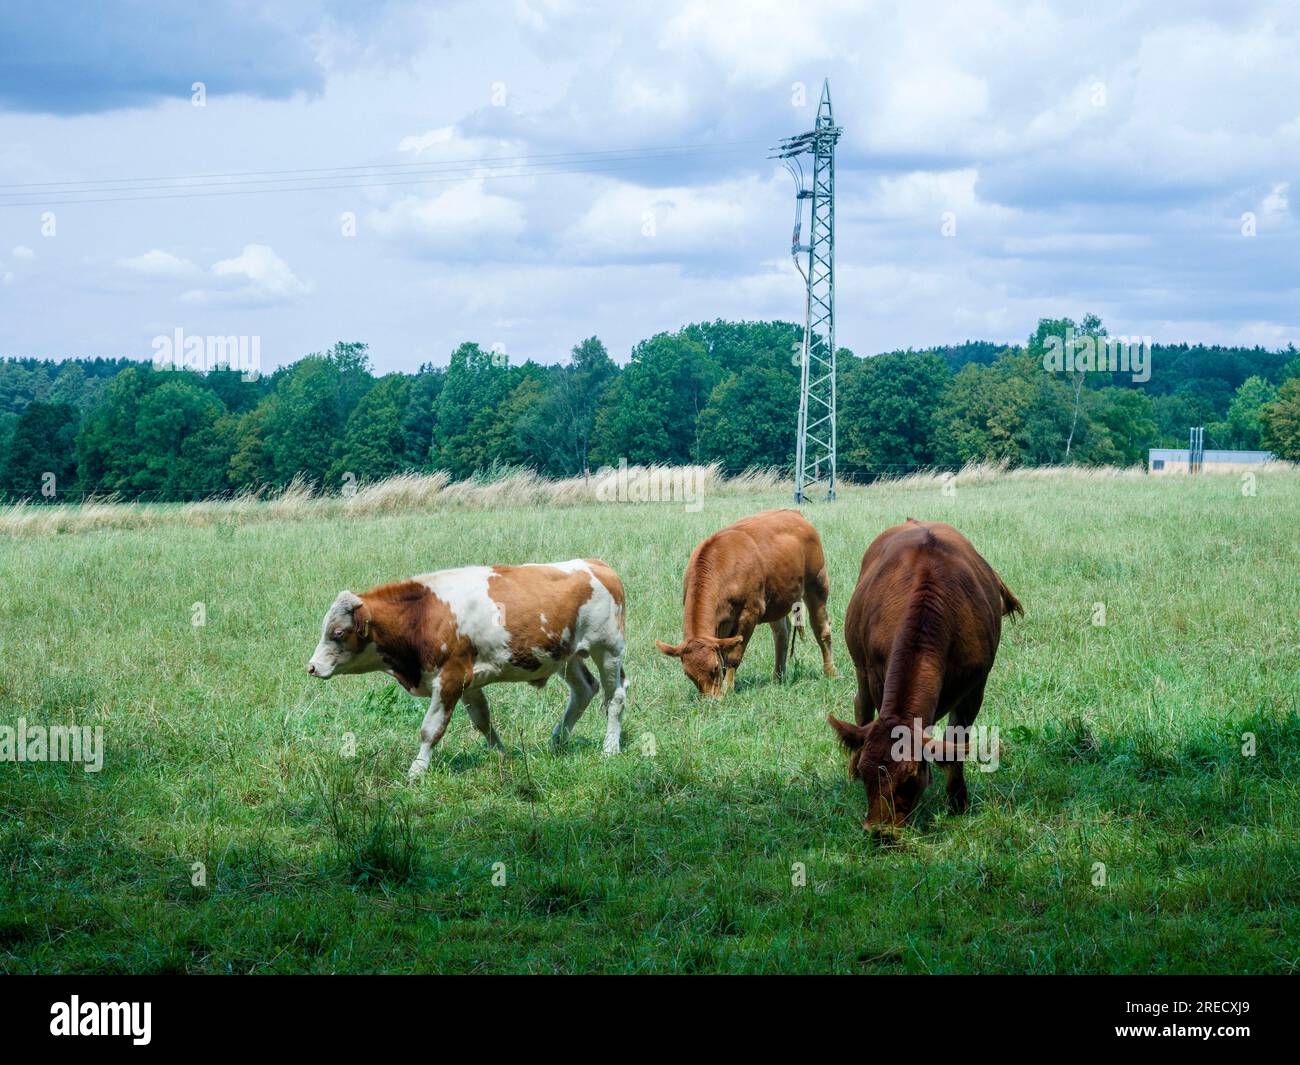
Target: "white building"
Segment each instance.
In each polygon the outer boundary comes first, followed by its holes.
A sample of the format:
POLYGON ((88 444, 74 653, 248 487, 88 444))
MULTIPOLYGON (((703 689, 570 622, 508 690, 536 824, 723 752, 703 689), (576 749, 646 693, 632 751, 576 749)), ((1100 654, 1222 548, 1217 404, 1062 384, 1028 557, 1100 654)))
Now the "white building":
MULTIPOLYGON (((1265 451, 1217 450, 1206 449, 1203 453, 1203 470, 1207 472, 1234 472, 1274 460, 1274 453, 1265 451)), ((1153 448, 1148 451, 1148 472, 1154 474, 1189 473, 1190 454, 1188 449, 1165 448, 1153 448)))

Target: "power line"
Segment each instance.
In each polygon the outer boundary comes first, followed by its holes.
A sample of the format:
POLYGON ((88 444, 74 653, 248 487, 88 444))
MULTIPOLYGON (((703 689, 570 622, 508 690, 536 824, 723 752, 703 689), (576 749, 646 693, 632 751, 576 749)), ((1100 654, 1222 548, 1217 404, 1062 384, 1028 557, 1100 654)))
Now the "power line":
POLYGON ((243 188, 206 192, 179 192, 172 194, 156 195, 88 197, 57 200, 45 198, 26 201, 0 201, 0 207, 46 207, 83 204, 145 202, 184 199, 198 199, 266 193, 307 192, 347 189, 416 185, 431 185, 464 181, 477 176, 495 181, 508 179, 571 174, 602 173, 638 169, 644 165, 643 160, 619 165, 590 166, 508 173, 486 173, 468 172, 452 176, 415 178, 403 180, 364 182, 346 182, 333 185, 293 186, 289 185, 254 189, 243 188))
POLYGON ((474 157, 461 157, 456 159, 399 163, 374 163, 342 166, 277 170, 258 170, 131 178, 107 178, 25 183, 0 183, 0 189, 46 188, 58 185, 78 185, 170 180, 174 181, 270 175, 304 174, 361 170, 383 170, 407 167, 482 165, 503 164, 523 160, 578 160, 584 157, 597 157, 659 152, 691 154, 700 151, 710 151, 719 147, 728 148, 751 147, 761 141, 714 141, 707 145, 645 146, 634 148, 474 157))
POLYGON ((320 176, 256 177, 277 172, 262 171, 178 178, 102 179, 95 181, 0 186, 0 206, 32 206, 202 197, 207 196, 375 187, 410 184, 432 184, 478 177, 494 179, 629 169, 662 160, 701 155, 748 154, 742 148, 724 146, 691 146, 495 157, 453 162, 393 164, 279 172, 289 174, 320 176), (105 185, 116 181, 121 188, 63 188, 55 186, 105 185), (348 170, 369 170, 373 173, 346 176, 348 170), (165 182, 161 184, 123 184, 127 182, 165 182), (158 196, 136 194, 152 192, 168 193, 158 196), (192 184, 174 184, 185 180, 192 184))

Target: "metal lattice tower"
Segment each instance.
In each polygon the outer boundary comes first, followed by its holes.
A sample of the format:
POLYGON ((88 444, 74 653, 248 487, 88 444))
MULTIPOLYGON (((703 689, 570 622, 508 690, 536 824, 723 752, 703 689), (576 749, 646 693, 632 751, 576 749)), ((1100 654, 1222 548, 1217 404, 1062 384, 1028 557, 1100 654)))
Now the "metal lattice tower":
POLYGON ((829 501, 836 497, 836 369, 834 316, 834 148, 843 130, 834 124, 828 81, 824 82, 813 130, 783 140, 774 150, 774 158, 783 159, 797 186, 796 211, 791 253, 806 283, 805 327, 801 353, 801 384, 795 471, 795 502, 804 503, 818 484, 824 483, 829 501), (804 200, 810 201, 809 243, 800 244, 804 200), (805 187, 801 155, 812 154, 813 169, 811 189, 805 187), (806 270, 800 257, 807 255, 806 270))

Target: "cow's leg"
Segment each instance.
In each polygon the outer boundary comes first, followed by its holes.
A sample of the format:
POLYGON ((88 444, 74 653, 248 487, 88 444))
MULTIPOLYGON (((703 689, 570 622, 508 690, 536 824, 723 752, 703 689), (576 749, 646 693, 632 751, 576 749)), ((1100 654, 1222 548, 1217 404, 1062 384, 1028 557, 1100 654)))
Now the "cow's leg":
POLYGON ((964 763, 960 761, 942 762, 942 766, 946 779, 946 791, 950 812, 957 814, 965 813, 968 807, 968 792, 964 777, 964 763))
POLYGON ((854 702, 856 724, 860 726, 868 724, 874 719, 879 708, 872 692, 868 673, 863 669, 855 665, 857 680, 857 689, 854 702))
POLYGON ((626 699, 627 679, 622 666, 622 653, 609 650, 599 655, 593 650, 593 655, 599 672, 601 686, 603 690, 603 704, 607 718, 607 726, 603 749, 604 754, 617 754, 621 751, 622 714, 626 699))
POLYGON ((491 723, 490 710, 485 695, 481 690, 466 690, 462 697, 468 714, 474 726, 484 737, 490 748, 500 753, 505 753, 505 748, 491 723))
POLYGON ((754 632, 759 620, 756 616, 746 614, 741 617, 737 623, 737 633, 741 638, 739 644, 725 652, 725 668, 722 689, 723 694, 729 691, 734 691, 736 675, 739 666, 743 660, 749 642, 754 632))
MULTIPOLYGON (((942 762, 946 780, 946 790, 950 811, 955 814, 965 813, 968 807, 968 791, 964 776, 964 762, 960 761, 942 762)), ((986 678, 979 681, 972 689, 959 699, 949 712, 948 723, 953 726, 968 729, 973 723, 982 705, 986 678)))
POLYGON ((567 662, 564 674, 564 678, 570 689, 570 697, 563 717, 554 728, 551 739, 552 749, 558 749, 568 738, 576 724, 595 695, 598 689, 597 681, 581 660, 575 656, 567 662))
POLYGON ((768 623, 773 633, 775 649, 775 658, 774 679, 780 681, 784 678, 791 642, 793 626, 789 616, 768 623))
POLYGON ((822 653, 824 674, 829 677, 838 676, 833 664, 831 628, 827 607, 829 592, 829 582, 827 572, 824 567, 814 579, 805 584, 804 602, 807 606, 813 634, 822 653))
POLYGON ((430 705, 420 729, 420 746, 408 772, 409 779, 414 779, 426 770, 430 762, 432 748, 440 741, 444 733, 459 695, 444 691, 439 687, 430 699, 430 705))

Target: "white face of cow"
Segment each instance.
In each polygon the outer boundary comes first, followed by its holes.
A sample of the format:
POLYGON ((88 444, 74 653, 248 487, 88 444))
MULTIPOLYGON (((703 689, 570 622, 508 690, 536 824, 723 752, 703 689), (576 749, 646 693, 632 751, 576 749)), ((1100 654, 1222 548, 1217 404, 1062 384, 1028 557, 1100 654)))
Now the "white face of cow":
POLYGON ((336 674, 360 673, 382 668, 382 662, 370 634, 368 621, 358 621, 358 608, 363 607, 363 601, 350 591, 342 591, 327 612, 323 621, 321 638, 307 666, 308 674, 325 680, 336 674))

